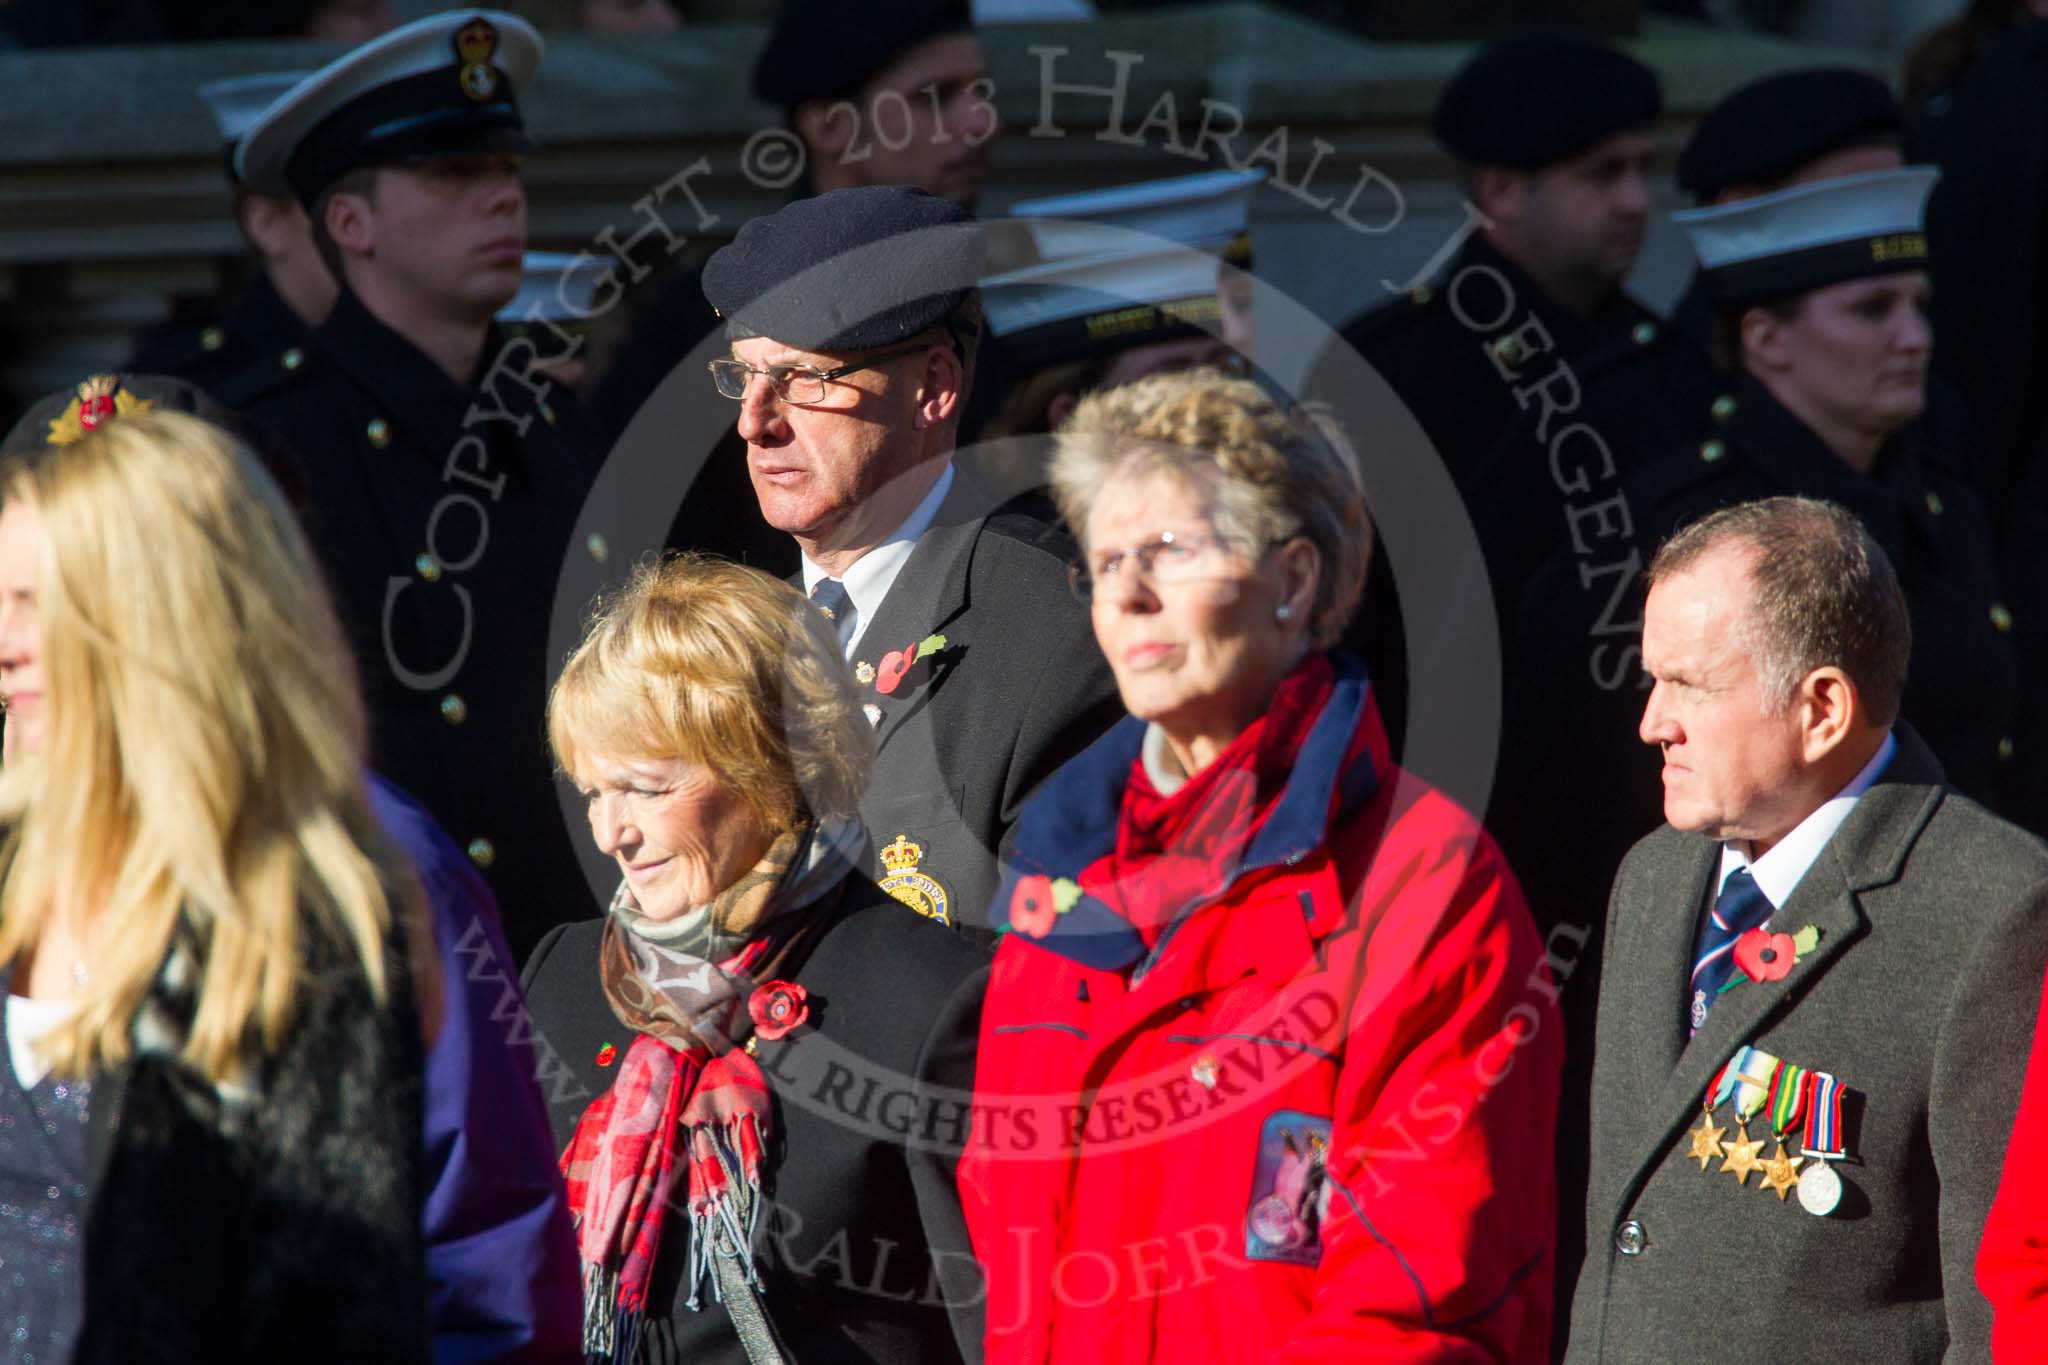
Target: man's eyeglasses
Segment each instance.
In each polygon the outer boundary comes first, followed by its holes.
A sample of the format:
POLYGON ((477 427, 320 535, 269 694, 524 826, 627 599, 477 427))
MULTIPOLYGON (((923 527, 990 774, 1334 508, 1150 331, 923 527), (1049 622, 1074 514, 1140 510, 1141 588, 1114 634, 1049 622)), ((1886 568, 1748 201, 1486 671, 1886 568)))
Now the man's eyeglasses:
POLYGON ((822 371, 807 365, 787 365, 755 367, 737 359, 727 358, 713 360, 707 363, 718 392, 729 399, 744 400, 752 375, 765 376, 778 399, 798 405, 823 402, 826 383, 852 373, 875 368, 888 361, 931 348, 932 341, 920 341, 891 349, 856 362, 822 371))
POLYGON ((1214 573, 1218 551, 1228 550, 1233 543, 1217 535, 1185 535, 1166 530, 1153 541, 1125 550, 1104 551, 1068 565, 1069 585, 1075 597, 1087 602, 1099 587, 1119 585, 1133 572, 1154 587, 1172 586, 1214 573))

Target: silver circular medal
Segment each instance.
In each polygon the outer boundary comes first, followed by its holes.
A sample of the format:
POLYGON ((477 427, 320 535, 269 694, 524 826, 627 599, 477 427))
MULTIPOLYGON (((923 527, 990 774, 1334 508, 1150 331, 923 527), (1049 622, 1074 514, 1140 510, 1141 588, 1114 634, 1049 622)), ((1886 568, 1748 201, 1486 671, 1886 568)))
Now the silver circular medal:
POLYGON ((1798 1201, 1806 1211, 1815 1216, 1826 1216, 1838 1206, 1842 1195, 1842 1183, 1839 1176, 1827 1162, 1814 1160, 1800 1174, 1797 1187, 1798 1201))

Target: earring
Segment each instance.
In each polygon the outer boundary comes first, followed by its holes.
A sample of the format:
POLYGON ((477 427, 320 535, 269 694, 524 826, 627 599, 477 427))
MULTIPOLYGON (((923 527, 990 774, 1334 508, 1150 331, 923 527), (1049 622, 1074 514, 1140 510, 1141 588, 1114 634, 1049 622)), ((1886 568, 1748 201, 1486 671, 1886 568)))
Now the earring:
POLYGON ((1277 621, 1284 622, 1290 620, 1293 612, 1288 604, 1282 604, 1275 608, 1274 616, 1277 621))

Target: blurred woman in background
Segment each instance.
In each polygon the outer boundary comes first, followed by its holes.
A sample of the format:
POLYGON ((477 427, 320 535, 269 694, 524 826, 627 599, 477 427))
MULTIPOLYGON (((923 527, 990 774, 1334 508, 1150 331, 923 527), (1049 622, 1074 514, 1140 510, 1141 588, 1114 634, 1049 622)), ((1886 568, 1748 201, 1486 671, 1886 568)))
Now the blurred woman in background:
POLYGON ((0 976, 6 983, 0 1105, 0 1259, 19 1273, 0 1279, 0 1311, 46 1358, 103 1361, 246 1359, 425 1361, 426 1290, 419 1231, 421 1034, 438 1020, 438 977, 416 969, 418 887, 375 821, 363 787, 363 725, 353 670, 308 548, 277 488, 252 457, 216 427, 176 412, 128 412, 0 471, 0 693, 7 707, 5 772, 0 772, 0 976))

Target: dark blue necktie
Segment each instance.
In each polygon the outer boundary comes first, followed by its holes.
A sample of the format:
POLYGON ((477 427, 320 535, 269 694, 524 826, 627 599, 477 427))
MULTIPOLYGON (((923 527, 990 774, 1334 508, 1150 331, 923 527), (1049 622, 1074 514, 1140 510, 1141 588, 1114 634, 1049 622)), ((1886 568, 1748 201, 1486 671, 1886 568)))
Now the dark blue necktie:
POLYGON ((1700 1028, 1733 967, 1732 950, 1739 936, 1765 923, 1775 908, 1756 884, 1747 866, 1730 874, 1701 926, 1689 981, 1689 1027, 1694 1033, 1700 1028))
POLYGON ((821 578, 811 589, 809 597, 831 624, 842 644, 849 638, 854 612, 849 593, 842 581, 831 578, 821 578))

